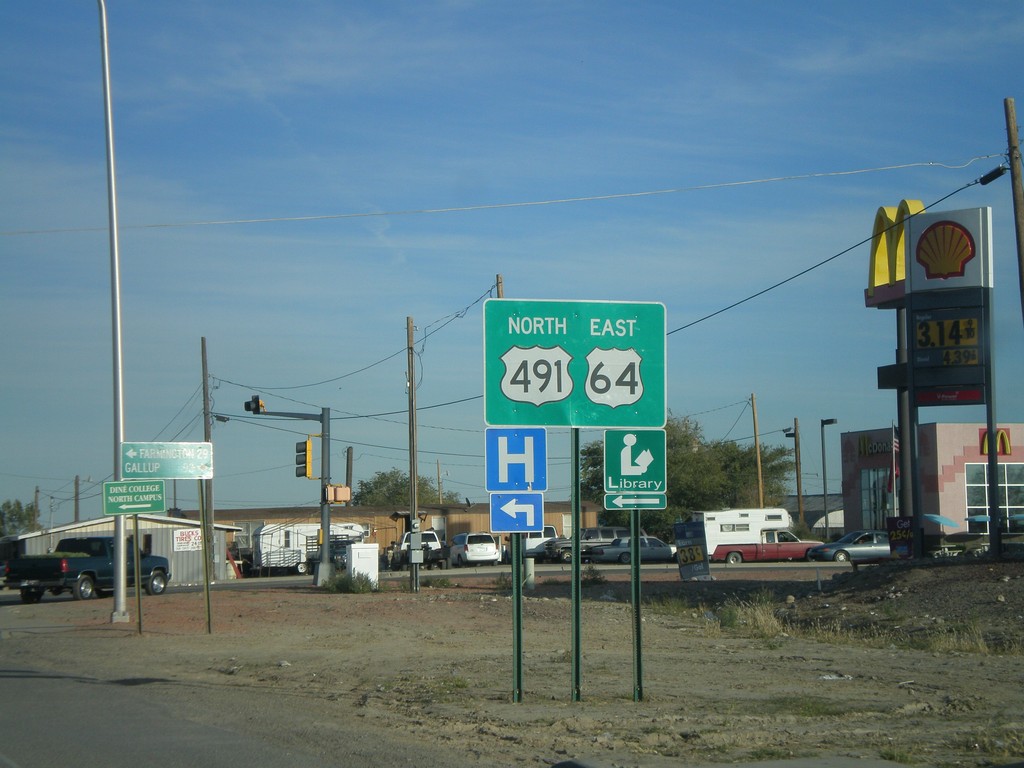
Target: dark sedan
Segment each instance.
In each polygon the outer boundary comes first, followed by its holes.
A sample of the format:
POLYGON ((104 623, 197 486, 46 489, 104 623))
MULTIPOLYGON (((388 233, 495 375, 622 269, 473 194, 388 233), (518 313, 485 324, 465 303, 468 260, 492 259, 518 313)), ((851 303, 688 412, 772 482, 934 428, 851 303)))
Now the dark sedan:
POLYGON ((806 552, 808 560, 844 562, 877 562, 883 560, 887 560, 891 557, 888 532, 879 530, 859 530, 847 534, 837 541, 813 547, 806 552))
MULTIPOLYGON (((629 563, 631 559, 630 537, 614 539, 610 545, 604 545, 592 548, 588 552, 588 556, 592 562, 608 562, 629 563)), ((642 536, 640 540, 640 562, 672 562, 675 558, 675 547, 669 545, 654 537, 642 536)))

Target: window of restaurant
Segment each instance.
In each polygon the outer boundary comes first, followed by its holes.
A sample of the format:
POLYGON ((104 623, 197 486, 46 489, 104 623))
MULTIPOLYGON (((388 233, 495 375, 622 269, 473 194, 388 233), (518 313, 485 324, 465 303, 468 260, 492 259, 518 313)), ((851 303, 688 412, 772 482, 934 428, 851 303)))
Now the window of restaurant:
MULTIPOLYGON (((965 468, 968 531, 976 533, 987 533, 989 508, 988 467, 987 463, 967 463, 965 468)), ((1009 532, 1024 532, 1024 464, 1018 463, 1001 464, 998 467, 1000 506, 1005 514, 1009 515, 1009 532)))
POLYGON ((860 476, 861 521, 859 526, 868 529, 886 529, 885 518, 896 514, 894 504, 894 495, 890 486, 891 469, 886 468, 861 469, 860 476))

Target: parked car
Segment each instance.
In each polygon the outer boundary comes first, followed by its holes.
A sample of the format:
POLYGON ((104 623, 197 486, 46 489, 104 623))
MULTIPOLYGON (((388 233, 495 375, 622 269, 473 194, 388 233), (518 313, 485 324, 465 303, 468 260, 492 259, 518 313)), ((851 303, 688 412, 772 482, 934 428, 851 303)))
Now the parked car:
MULTIPOLYGON (((611 544, 594 547, 589 550, 589 555, 592 562, 610 562, 627 563, 631 562, 630 538, 624 537, 613 540, 611 544)), ((640 562, 672 562, 675 558, 675 547, 665 543, 655 537, 644 536, 640 538, 640 562)))
POLYGON ((459 567, 470 565, 488 564, 493 565, 500 562, 501 556, 496 540, 492 534, 480 532, 456 534, 452 539, 450 547, 450 560, 453 567, 459 567))
POLYGON ((859 530, 847 534, 836 541, 811 548, 807 553, 808 560, 844 562, 848 561, 857 563, 872 562, 877 562, 890 559, 890 549, 888 532, 879 530, 859 530))
MULTIPOLYGON (((622 527, 593 527, 580 530, 580 556, 581 562, 588 562, 590 558, 590 548, 599 547, 609 544, 617 538, 628 537, 630 532, 628 528, 622 527)), ((568 563, 572 561, 572 536, 564 536, 545 541, 544 561, 553 562, 559 562, 568 563)), ((535 556, 540 560, 540 555, 535 556)))

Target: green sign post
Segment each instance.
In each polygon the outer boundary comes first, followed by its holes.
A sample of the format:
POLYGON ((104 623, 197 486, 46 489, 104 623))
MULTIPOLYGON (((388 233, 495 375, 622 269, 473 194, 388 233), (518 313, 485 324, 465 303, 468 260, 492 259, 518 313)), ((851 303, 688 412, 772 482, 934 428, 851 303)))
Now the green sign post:
POLYGON ((165 488, 164 479, 140 481, 119 481, 103 483, 103 506, 105 515, 140 514, 161 514, 166 511, 165 488))
POLYGON ((484 303, 485 421, 494 426, 663 427, 666 415, 666 325, 664 304, 658 303, 491 299, 484 303))
POLYGON ((133 479, 147 480, 154 479, 211 479, 213 475, 213 448, 210 442, 126 442, 121 444, 121 477, 126 480, 133 479))

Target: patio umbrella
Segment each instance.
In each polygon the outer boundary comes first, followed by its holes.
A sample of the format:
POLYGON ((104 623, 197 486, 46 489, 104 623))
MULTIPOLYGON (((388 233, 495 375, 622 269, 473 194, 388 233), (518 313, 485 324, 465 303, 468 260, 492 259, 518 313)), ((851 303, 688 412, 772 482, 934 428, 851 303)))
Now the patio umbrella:
POLYGON ((958 527, 958 523, 951 519, 937 514, 924 514, 923 518, 937 523, 942 526, 958 527))

